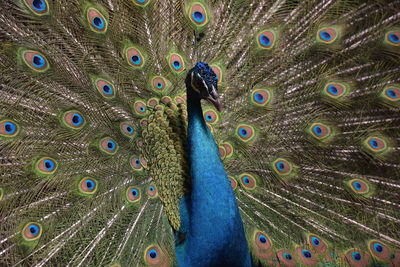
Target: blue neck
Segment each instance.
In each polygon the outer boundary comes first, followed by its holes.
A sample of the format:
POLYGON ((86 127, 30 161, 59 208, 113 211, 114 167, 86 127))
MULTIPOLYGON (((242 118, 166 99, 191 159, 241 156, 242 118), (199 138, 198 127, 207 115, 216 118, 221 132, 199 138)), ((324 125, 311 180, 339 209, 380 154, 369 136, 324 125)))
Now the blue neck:
POLYGON ((184 233, 186 237, 184 241, 176 246, 176 253, 179 266, 251 266, 251 262, 242 222, 234 194, 220 158, 219 151, 213 137, 204 120, 200 101, 197 97, 190 94, 188 89, 188 142, 191 170, 191 194, 181 200, 180 209, 182 226, 177 235, 184 233))

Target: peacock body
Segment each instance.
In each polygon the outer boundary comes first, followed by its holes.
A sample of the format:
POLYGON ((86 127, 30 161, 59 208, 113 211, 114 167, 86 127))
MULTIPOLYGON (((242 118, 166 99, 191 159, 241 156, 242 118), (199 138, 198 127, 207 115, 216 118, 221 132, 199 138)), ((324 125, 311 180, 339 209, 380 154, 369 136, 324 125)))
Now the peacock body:
POLYGON ((181 0, 165 1, 148 0, 94 1, 9 0, 0 2, 0 91, 0 265, 13 266, 400 266, 400 1, 290 0, 262 1, 181 0))

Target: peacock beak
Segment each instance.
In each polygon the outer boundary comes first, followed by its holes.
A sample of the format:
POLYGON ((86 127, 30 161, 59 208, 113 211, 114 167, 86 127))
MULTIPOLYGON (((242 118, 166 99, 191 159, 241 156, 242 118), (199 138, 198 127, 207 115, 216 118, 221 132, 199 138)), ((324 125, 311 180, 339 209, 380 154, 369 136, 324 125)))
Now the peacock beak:
POLYGON ((218 93, 213 84, 212 86, 212 90, 209 94, 206 99, 213 104, 216 109, 220 112, 222 111, 222 107, 218 93))

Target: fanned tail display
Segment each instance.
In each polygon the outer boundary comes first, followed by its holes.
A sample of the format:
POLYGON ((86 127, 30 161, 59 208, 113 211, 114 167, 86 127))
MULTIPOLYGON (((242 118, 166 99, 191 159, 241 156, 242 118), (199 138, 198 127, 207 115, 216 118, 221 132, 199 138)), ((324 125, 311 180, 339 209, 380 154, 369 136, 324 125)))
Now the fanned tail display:
POLYGON ((42 0, 2 0, 0 6, 0 266, 218 266, 225 266, 236 257, 240 266, 269 266, 400 266, 400 0, 263 0, 172 0, 76 0, 64 1, 42 0))

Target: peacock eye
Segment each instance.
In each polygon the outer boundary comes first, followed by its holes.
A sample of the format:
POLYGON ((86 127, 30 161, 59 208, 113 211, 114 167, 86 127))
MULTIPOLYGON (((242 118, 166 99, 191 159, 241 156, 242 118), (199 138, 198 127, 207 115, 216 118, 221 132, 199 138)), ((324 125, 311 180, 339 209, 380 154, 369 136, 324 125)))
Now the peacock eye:
POLYGON ((134 103, 134 111, 135 111, 137 115, 146 115, 147 113, 147 109, 146 105, 143 101, 139 100, 134 103))
POLYGON ((46 3, 42 0, 33 0, 32 3, 32 7, 37 11, 44 11, 46 8, 46 3))
POLYGON ((396 31, 390 31, 385 34, 385 42, 391 45, 395 46, 399 46, 400 44, 400 33, 397 29, 396 31))
POLYGON ((36 51, 26 50, 22 52, 22 58, 24 62, 27 66, 33 70, 38 72, 42 72, 46 71, 49 67, 48 61, 47 60, 44 55, 36 51))
POLYGON ((153 259, 155 259, 157 256, 157 252, 153 249, 149 251, 149 256, 153 259))
POLYGON ((309 250, 305 249, 304 250, 303 248, 302 253, 305 258, 311 258, 312 256, 311 252, 309 250))
POLYGON ((112 139, 108 137, 104 138, 100 141, 100 149, 101 151, 106 153, 112 155, 116 153, 119 147, 118 146, 116 142, 112 139))
POLYGON ((169 64, 172 71, 178 74, 182 72, 184 69, 183 60, 182 56, 176 53, 174 53, 169 56, 169 64))
POLYGON ((149 5, 150 0, 133 0, 134 4, 141 7, 145 7, 148 3, 149 5))
POLYGON ((107 84, 103 86, 103 92, 107 95, 112 95, 113 93, 113 91, 110 85, 107 84))
POLYGON ((57 164, 55 160, 51 158, 47 157, 43 157, 36 162, 35 167, 36 171, 40 174, 48 175, 50 174, 54 174, 57 168, 57 164))
POLYGON ((262 49, 266 49, 267 50, 272 49, 275 45, 276 39, 276 35, 274 31, 270 30, 266 30, 259 32, 257 36, 257 42, 258 46, 262 49))
POLYGON ((0 136, 7 137, 14 137, 18 134, 19 130, 19 128, 17 125, 17 124, 10 120, 3 120, 1 121, 0 122, 0 136))
POLYGON ((30 10, 36 15, 40 16, 45 15, 49 13, 49 7, 47 1, 48 0, 24 0, 25 3, 30 10))
POLYGON ((116 93, 116 91, 113 84, 110 82, 104 79, 99 78, 99 79, 96 80, 95 85, 96 88, 101 95, 106 99, 112 99, 115 97, 116 93))
POLYGON ((316 122, 317 123, 313 123, 308 129, 308 133, 312 134, 311 135, 311 136, 320 141, 329 141, 333 135, 330 127, 324 123, 316 122))
POLYGON ((158 195, 157 193, 157 189, 155 185, 156 184, 150 184, 147 188, 147 194, 150 198, 154 198, 158 195))
POLYGON ((134 157, 131 157, 130 163, 132 168, 136 170, 141 170, 143 169, 142 166, 140 159, 138 157, 132 156, 134 157))
POLYGON ((125 53, 128 63, 128 64, 136 69, 139 69, 145 64, 142 52, 138 49, 140 48, 134 47, 133 46, 131 47, 126 48, 125 53))
POLYGON ((134 135, 135 131, 132 124, 128 122, 124 122, 120 124, 120 129, 123 134, 128 137, 132 137, 134 135))
POLYGON ((176 60, 173 62, 173 66, 175 69, 179 69, 181 66, 180 62, 176 60))
POLYGON ((219 116, 217 114, 214 110, 206 110, 204 113, 204 118, 207 122, 212 124, 217 122, 219 120, 219 116))
POLYGON ((385 139, 377 136, 369 136, 364 142, 364 143, 369 150, 369 151, 377 153, 381 153, 386 151, 388 147, 387 142, 385 139))
POLYGON ((352 258, 356 261, 360 261, 362 258, 361 254, 358 252, 353 252, 352 254, 352 258))
POLYGON ((145 259, 147 264, 151 266, 160 266, 163 260, 163 254, 159 246, 155 245, 148 247, 145 252, 145 259))
POLYGON ((312 243, 316 246, 318 246, 320 243, 319 239, 316 237, 312 237, 312 243))
POLYGON ((127 189, 127 198, 130 203, 136 202, 141 199, 141 197, 140 190, 137 188, 132 186, 127 189))
POLYGON ((292 170, 292 167, 290 162, 285 159, 281 158, 277 158, 273 163, 273 167, 275 171, 278 175, 285 176, 290 174, 292 170))
POLYGON ((320 32, 320 38, 326 41, 330 41, 332 38, 332 36, 326 31, 324 30, 320 32))
POLYGON ((244 173, 239 176, 239 180, 241 184, 244 188, 248 190, 252 190, 256 188, 256 180, 254 176, 248 173, 244 173))
POLYGON ((264 244, 268 241, 267 240, 265 236, 264 235, 260 235, 259 237, 259 241, 264 244))
POLYGON ((237 187, 237 183, 238 185, 237 181, 233 178, 234 177, 228 176, 229 181, 230 180, 231 187, 234 191, 237 187))
POLYGON ((326 28, 321 28, 318 32, 317 36, 317 40, 319 43, 330 44, 337 40, 338 36, 338 31, 334 28, 336 27, 330 27, 326 28))
POLYGON ((77 130, 78 130, 84 127, 85 121, 81 113, 77 111, 68 111, 64 113, 62 119, 62 123, 69 128, 77 130))
POLYGON ((291 259, 292 261, 292 255, 289 253, 283 253, 283 257, 285 257, 285 259, 290 261, 291 259))
POLYGON ((260 231, 255 233, 255 243, 257 246, 259 248, 263 250, 268 250, 272 247, 270 239, 268 238, 266 234, 260 231))
POLYGON ((27 224, 22 231, 23 238, 28 241, 31 241, 36 240, 41 236, 42 230, 41 226, 37 223, 33 223, 33 222, 27 224))
POLYGON ((253 127, 249 125, 241 124, 237 126, 236 131, 236 135, 241 141, 245 142, 249 142, 253 140, 255 135, 254 134, 255 132, 253 127))
POLYGON ((348 87, 349 86, 342 82, 330 82, 325 85, 325 86, 322 93, 324 96, 328 97, 328 99, 337 101, 343 98, 347 95, 349 90, 348 87))
POLYGON ((377 240, 371 240, 368 247, 370 251, 374 258, 377 258, 379 261, 386 262, 391 258, 393 254, 391 252, 390 248, 383 243, 377 240))
POLYGON ((90 195, 94 194, 97 190, 97 182, 95 179, 88 177, 84 177, 79 183, 79 190, 82 194, 86 195, 90 195))
POLYGON ((93 32, 100 33, 105 33, 107 30, 107 22, 105 18, 100 12, 100 11, 94 8, 89 8, 87 11, 87 18, 90 28, 93 32))

